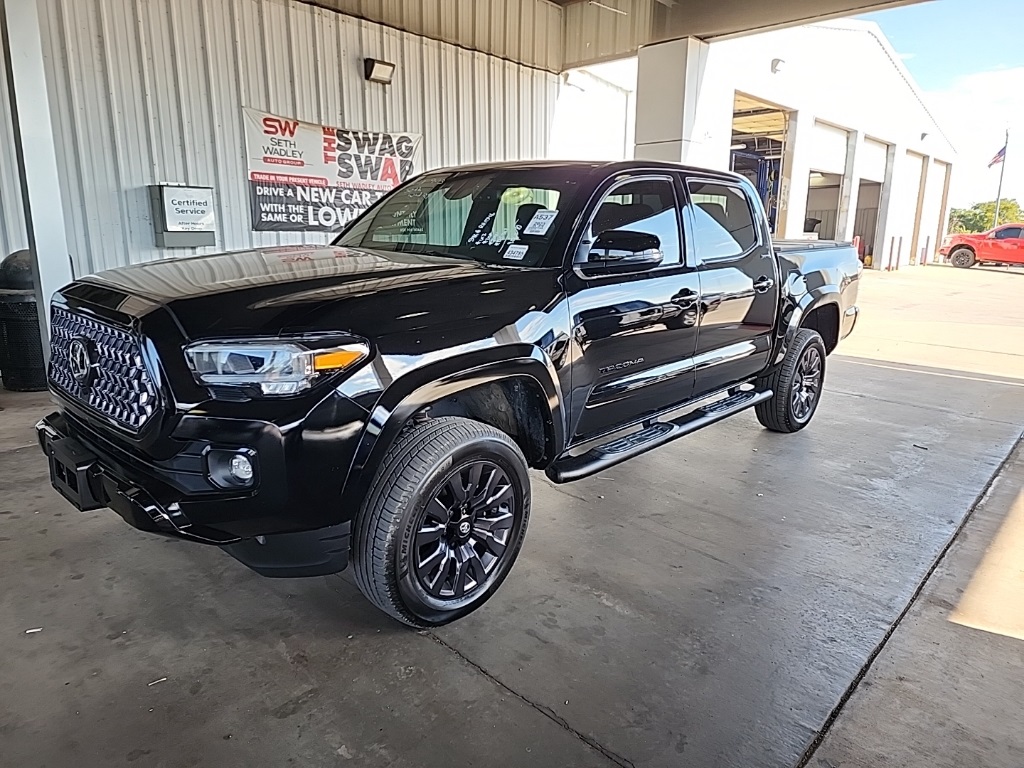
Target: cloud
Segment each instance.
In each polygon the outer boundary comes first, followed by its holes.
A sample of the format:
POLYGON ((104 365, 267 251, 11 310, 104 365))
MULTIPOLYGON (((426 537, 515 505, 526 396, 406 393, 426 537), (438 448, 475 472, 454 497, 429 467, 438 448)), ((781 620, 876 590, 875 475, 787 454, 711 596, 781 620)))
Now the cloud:
POLYGON ((914 53, 898 53, 899 58, 905 61, 911 60, 918 55, 914 53))
POLYGON ((1004 144, 1006 129, 1010 130, 1010 137, 1003 194, 1024 201, 1024 101, 1019 97, 1024 88, 1024 67, 994 69, 961 76, 946 90, 924 93, 937 120, 957 151, 950 205, 963 208, 976 202, 995 199, 1000 169, 998 165, 988 170, 987 164, 1004 144))

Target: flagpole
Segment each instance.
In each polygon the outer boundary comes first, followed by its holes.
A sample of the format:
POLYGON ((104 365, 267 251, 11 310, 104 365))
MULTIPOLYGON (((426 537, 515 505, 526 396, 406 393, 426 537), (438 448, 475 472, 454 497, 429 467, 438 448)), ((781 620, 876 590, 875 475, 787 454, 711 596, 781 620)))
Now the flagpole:
POLYGON ((1007 128, 1006 135, 1006 142, 1004 146, 1003 158, 1000 164, 1000 173, 994 217, 993 227, 999 226, 999 217, 1001 205, 1001 199, 1006 162, 1006 157, 1008 146, 1008 137, 1009 133, 1007 128))

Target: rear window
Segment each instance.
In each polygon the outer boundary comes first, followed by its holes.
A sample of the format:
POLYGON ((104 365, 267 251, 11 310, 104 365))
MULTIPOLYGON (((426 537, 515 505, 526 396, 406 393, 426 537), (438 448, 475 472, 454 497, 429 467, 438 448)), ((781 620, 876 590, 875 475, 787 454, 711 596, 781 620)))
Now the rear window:
POLYGON ((710 260, 738 257, 754 247, 758 240, 757 227, 749 201, 742 189, 728 185, 691 180, 688 185, 695 224, 694 237, 696 252, 701 259, 710 260))

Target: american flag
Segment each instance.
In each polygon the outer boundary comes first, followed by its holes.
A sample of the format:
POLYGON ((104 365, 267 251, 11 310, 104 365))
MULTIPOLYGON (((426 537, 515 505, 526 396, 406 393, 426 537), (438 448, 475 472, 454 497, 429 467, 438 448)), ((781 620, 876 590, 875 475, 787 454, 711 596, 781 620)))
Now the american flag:
POLYGON ((987 166, 990 168, 1000 163, 1004 162, 1006 153, 1006 146, 1004 146, 994 157, 987 166))

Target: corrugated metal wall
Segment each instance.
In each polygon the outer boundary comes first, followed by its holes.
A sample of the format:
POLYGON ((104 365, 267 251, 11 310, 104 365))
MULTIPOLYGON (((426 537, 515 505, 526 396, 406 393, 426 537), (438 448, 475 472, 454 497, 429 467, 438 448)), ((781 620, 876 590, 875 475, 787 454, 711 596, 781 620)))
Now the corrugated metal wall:
POLYGON ((11 116, 7 78, 2 62, 6 61, 2 38, 0 40, 0 260, 13 252, 27 247, 28 241, 25 223, 18 169, 15 151, 13 126, 11 116))
POLYGON ((69 243, 78 274, 160 257, 287 243, 324 242, 324 235, 252 233, 249 215, 241 106, 248 106, 307 121, 361 129, 417 132, 424 135, 423 158, 425 168, 476 161, 544 157, 560 81, 556 75, 306 4, 281 0, 44 0, 43 33, 69 243), (214 187, 219 232, 217 246, 204 249, 156 249, 147 186, 161 181, 214 187), (397 63, 394 83, 389 88, 363 81, 361 60, 367 55, 397 63))
POLYGON ((555 72, 562 71, 562 7, 546 0, 302 0, 428 37, 555 72))
POLYGON ((567 73, 565 86, 559 96, 548 153, 552 158, 572 160, 621 160, 633 156, 632 121, 636 120, 630 109, 632 93, 585 70, 574 70, 567 73), (580 125, 588 126, 587 130, 581 132, 580 125))
POLYGON ((655 0, 602 0, 602 5, 594 5, 584 2, 567 5, 564 11, 565 38, 562 65, 566 69, 626 56, 635 55, 638 46, 648 43, 651 39, 655 0), (624 13, 618 13, 608 9, 613 7, 624 13))

